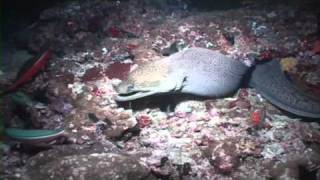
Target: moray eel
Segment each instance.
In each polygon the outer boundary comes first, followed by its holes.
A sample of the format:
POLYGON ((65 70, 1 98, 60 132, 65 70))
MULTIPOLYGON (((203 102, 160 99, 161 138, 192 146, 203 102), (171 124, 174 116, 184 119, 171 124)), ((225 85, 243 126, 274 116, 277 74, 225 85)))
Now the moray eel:
POLYGON ((224 55, 217 52, 202 48, 191 48, 174 54, 161 60, 150 63, 143 66, 132 72, 129 76, 128 80, 122 82, 116 89, 119 94, 116 100, 119 101, 128 101, 156 94, 171 93, 187 93, 201 96, 220 97, 227 96, 238 89, 243 76, 249 68, 240 62, 227 57, 224 55))
POLYGON ((320 102, 317 101, 309 95, 305 93, 291 82, 286 76, 282 70, 279 61, 273 60, 266 63, 260 64, 255 66, 254 69, 250 75, 249 86, 253 87, 266 99, 274 105, 284 110, 297 115, 312 118, 320 118, 320 102))
POLYGON ((226 56, 218 52, 202 48, 191 48, 178 52, 160 60, 151 62, 139 67, 129 75, 128 79, 119 84, 115 88, 118 93, 116 101, 129 101, 157 94, 186 93, 201 96, 219 98, 227 96, 238 90, 244 78, 249 76, 249 84, 254 88, 273 104, 282 109, 297 115, 313 118, 320 118, 320 103, 313 100, 296 89, 286 77, 282 71, 278 62, 274 60, 267 63, 256 66, 252 69, 240 62, 226 56))

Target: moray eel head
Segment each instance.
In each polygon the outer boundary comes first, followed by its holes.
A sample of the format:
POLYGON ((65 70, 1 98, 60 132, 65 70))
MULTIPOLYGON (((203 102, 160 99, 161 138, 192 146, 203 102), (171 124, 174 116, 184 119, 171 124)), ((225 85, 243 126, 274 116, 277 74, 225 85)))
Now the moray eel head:
MULTIPOLYGON (((116 97, 116 101, 129 101, 141 98, 152 95, 161 93, 164 91, 161 91, 158 87, 159 83, 155 82, 150 83, 142 85, 143 84, 139 84, 133 83, 129 81, 124 81, 114 88, 118 92, 118 96, 116 97)), ((165 89, 164 93, 166 91, 165 89)))
POLYGON ((122 95, 134 93, 134 84, 128 81, 122 81, 119 85, 115 86, 114 87, 116 91, 117 91, 119 95, 122 95))
POLYGON ((164 93, 170 91, 175 84, 163 83, 168 76, 168 67, 164 61, 156 61, 144 65, 139 67, 131 73, 129 75, 128 79, 123 81, 117 86, 114 87, 117 92, 118 92, 118 96, 116 97, 116 101, 129 101, 137 99, 155 94, 164 93))

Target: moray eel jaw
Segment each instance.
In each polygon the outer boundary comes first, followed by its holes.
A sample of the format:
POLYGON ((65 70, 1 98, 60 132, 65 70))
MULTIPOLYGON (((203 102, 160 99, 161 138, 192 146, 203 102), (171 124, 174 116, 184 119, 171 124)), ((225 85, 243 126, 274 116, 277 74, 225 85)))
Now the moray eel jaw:
POLYGON ((135 87, 134 83, 131 83, 127 81, 123 81, 123 82, 118 85, 119 86, 114 86, 115 89, 118 94, 115 100, 118 101, 129 101, 133 100, 147 96, 151 95, 150 92, 150 90, 143 90, 135 87))
POLYGON ((148 84, 142 84, 144 85, 131 83, 125 81, 115 88, 118 93, 117 98, 116 96, 115 100, 120 102, 123 101, 129 101, 153 95, 158 94, 172 93, 181 91, 184 86, 187 79, 187 78, 183 73, 178 76, 174 74, 163 81, 158 81, 148 82, 148 84))
MULTIPOLYGON (((115 100, 120 102, 123 101, 130 101, 152 95, 161 93, 161 92, 157 86, 154 87, 150 86, 151 87, 145 86, 146 87, 136 85, 133 83, 127 82, 125 81, 120 84, 120 85, 115 87, 115 89, 118 93, 118 94, 115 99, 115 100)), ((162 90, 162 92, 170 91, 170 89, 166 89, 168 90, 162 90)))
POLYGON ((157 94, 162 94, 171 92, 175 91, 175 87, 169 86, 171 87, 165 87, 161 88, 161 87, 148 88, 136 89, 132 88, 129 92, 125 93, 119 93, 116 98, 115 100, 120 102, 123 101, 129 101, 138 99, 149 96, 157 94))
POLYGON ((119 102, 130 101, 138 99, 149 96, 156 94, 158 94, 158 92, 154 91, 139 91, 141 92, 136 92, 133 94, 127 94, 129 95, 125 94, 117 95, 115 99, 115 100, 119 102))
POLYGON ((134 83, 132 83, 128 81, 122 81, 120 84, 116 85, 113 86, 115 90, 118 94, 125 94, 123 95, 134 93, 140 91, 138 90, 134 90, 134 83))

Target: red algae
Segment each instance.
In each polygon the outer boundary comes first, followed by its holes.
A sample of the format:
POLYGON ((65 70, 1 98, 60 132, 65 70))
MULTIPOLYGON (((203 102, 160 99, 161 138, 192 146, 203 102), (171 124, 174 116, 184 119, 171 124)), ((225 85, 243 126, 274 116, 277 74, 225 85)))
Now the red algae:
POLYGON ((264 116, 265 116, 263 111, 261 110, 256 110, 252 112, 251 115, 251 121, 254 126, 258 126, 262 124, 264 120, 264 116))
POLYGON ((84 82, 97 80, 101 78, 102 78, 103 74, 102 72, 101 74, 101 69, 96 67, 92 68, 87 70, 86 71, 83 77, 82 76, 82 81, 84 82))
POLYGON ((109 77, 110 78, 117 78, 123 80, 127 78, 129 73, 131 64, 117 63, 113 63, 115 64, 111 64, 107 70, 105 71, 105 75, 109 77))
POLYGON ((152 122, 150 117, 147 115, 143 114, 141 115, 137 118, 138 120, 139 127, 142 128, 149 126, 152 122))
POLYGON ((110 27, 108 30, 108 34, 112 37, 120 37, 121 35, 121 34, 120 30, 115 27, 110 27))
POLYGON ((312 50, 315 54, 320 54, 320 40, 317 40, 314 44, 314 46, 312 50))

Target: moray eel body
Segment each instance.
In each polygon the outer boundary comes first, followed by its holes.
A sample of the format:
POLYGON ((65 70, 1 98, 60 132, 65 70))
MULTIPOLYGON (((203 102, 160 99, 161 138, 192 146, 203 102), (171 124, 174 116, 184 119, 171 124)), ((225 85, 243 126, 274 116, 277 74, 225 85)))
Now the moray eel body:
POLYGON ((282 70, 279 61, 273 60, 263 64, 256 65, 250 77, 249 85, 254 88, 266 99, 273 104, 279 108, 297 115, 312 118, 320 118, 320 102, 313 99, 308 95, 303 92, 291 82, 288 79, 282 70))
POLYGON ((238 89, 244 74, 249 70, 247 66, 240 62, 227 57, 224 55, 214 51, 202 48, 191 48, 172 55, 159 61, 155 61, 142 67, 131 73, 127 81, 125 81, 116 88, 119 94, 119 96, 115 99, 118 101, 128 101, 156 94, 173 93, 185 93, 202 96, 219 97, 227 96, 238 89))
POLYGON ((116 101, 129 101, 157 94, 180 93, 185 93, 202 96, 218 98, 227 96, 239 89, 240 85, 245 77, 249 77, 249 84, 254 88, 273 104, 282 109, 297 115, 312 118, 320 118, 320 103, 312 99, 298 90, 294 86, 285 76, 278 61, 274 60, 267 63, 256 65, 253 70, 240 62, 232 59, 218 52, 202 48, 191 48, 172 55, 161 60, 151 62, 138 68, 129 75, 128 79, 115 88, 118 93, 116 101))

